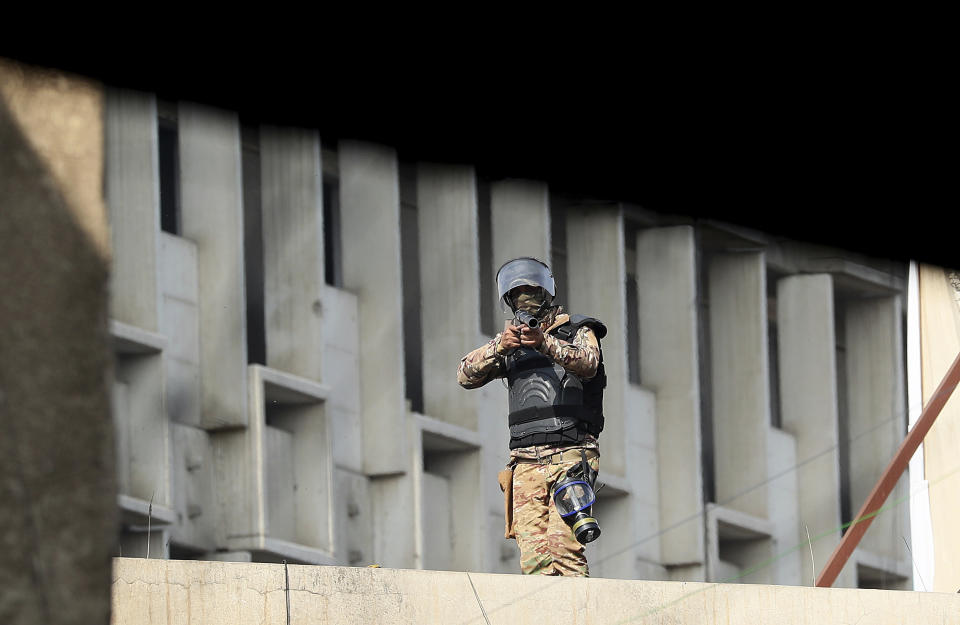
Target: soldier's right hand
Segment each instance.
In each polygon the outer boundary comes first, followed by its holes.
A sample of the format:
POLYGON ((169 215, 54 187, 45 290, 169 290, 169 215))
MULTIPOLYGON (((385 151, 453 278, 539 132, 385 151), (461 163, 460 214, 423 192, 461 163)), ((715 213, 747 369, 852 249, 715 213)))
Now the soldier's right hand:
POLYGON ((507 324, 501 336, 500 341, 498 346, 498 350, 501 354, 521 346, 520 338, 521 334, 520 327, 511 324, 507 324))

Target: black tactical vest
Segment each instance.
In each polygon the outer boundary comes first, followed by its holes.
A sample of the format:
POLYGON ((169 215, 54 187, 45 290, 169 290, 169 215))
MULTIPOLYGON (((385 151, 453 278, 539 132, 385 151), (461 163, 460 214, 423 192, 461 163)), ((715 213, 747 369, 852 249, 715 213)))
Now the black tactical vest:
MULTIPOLYGON (((599 435, 603 428, 602 398, 606 379, 601 348, 599 366, 594 377, 585 382, 533 348, 519 347, 506 357, 506 376, 509 387, 509 421, 511 437, 510 449, 535 445, 545 445, 582 442, 587 434, 599 435)), ((570 343, 580 327, 587 326, 593 330, 598 340, 604 337, 607 331, 603 323, 596 319, 573 314, 567 322, 549 332, 570 343)))

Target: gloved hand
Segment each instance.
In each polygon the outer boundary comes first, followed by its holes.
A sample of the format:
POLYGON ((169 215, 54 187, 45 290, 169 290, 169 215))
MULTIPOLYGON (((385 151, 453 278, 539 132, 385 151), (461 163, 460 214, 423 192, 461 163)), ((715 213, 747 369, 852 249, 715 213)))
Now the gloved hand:
POLYGON ((496 349, 498 355, 504 355, 521 345, 521 338, 520 327, 513 325, 508 322, 504 329, 496 349))
POLYGON ((521 345, 537 349, 543 341, 543 334, 541 328, 531 328, 528 326, 523 326, 520 341, 521 345))

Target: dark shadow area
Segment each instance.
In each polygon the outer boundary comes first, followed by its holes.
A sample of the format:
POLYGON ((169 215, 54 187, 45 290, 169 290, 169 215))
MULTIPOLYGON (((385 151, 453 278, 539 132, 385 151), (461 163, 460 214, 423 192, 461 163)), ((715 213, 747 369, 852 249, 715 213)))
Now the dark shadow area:
MULTIPOLYGON (((0 259, 0 283, 5 286, 0 302, 0 503, 0 623, 108 623, 110 611, 111 557, 119 527, 111 402, 108 383, 113 376, 108 327, 107 258, 75 220, 82 207, 70 207, 45 159, 37 154, 10 111, 4 97, 0 96, 0 259)), ((57 87, 69 93, 70 83, 50 76, 27 75, 25 90, 57 87)), ((83 146, 76 146, 81 158, 88 158, 83 146)), ((4 85, 14 93, 22 85, 4 85)))
POLYGON ((952 240, 960 219, 943 197, 948 164, 925 143, 942 133, 936 113, 920 109, 921 96, 891 96, 889 67, 880 76, 858 66, 859 84, 836 76, 835 59, 812 59, 824 67, 800 78, 777 70, 754 77, 745 68, 709 67, 719 59, 702 59, 703 65, 669 71, 662 84, 636 78, 636 67, 627 67, 629 57, 596 60, 589 72, 512 63, 495 66, 495 76, 478 88, 475 59, 463 59, 462 72, 412 72, 400 49, 379 57, 376 66, 349 65, 331 41, 326 62, 316 65, 320 49, 301 55, 283 51, 247 53, 231 47, 229 61, 213 53, 186 48, 157 57, 108 55, 74 49, 61 52, 39 45, 0 50, 0 54, 97 78, 108 84, 157 93, 159 97, 195 101, 235 111, 260 123, 317 128, 326 141, 354 137, 395 147, 408 161, 469 162, 494 179, 509 177, 547 181, 552 192, 636 203, 652 211, 723 220, 779 235, 890 259, 917 259, 947 267, 960 266, 952 240), (317 90, 317 69, 322 66, 323 88, 317 90), (250 77, 250 67, 270 68, 250 77), (402 98, 383 99, 388 93, 404 93, 402 98))

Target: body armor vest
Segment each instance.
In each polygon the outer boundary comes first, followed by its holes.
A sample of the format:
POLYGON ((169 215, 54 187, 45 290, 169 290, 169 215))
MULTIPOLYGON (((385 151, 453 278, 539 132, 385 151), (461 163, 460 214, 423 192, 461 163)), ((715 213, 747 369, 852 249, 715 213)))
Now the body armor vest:
MULTIPOLYGON (((510 449, 538 445, 582 442, 588 433, 597 436, 603 428, 602 396, 606 381, 601 349, 599 366, 594 377, 585 382, 533 348, 519 347, 506 357, 506 376, 509 387, 509 420, 511 437, 510 449)), ((599 341, 606 333, 606 327, 601 322, 593 318, 575 315, 567 322, 552 330, 551 334, 569 342, 580 328, 586 325, 593 330, 599 341)))

